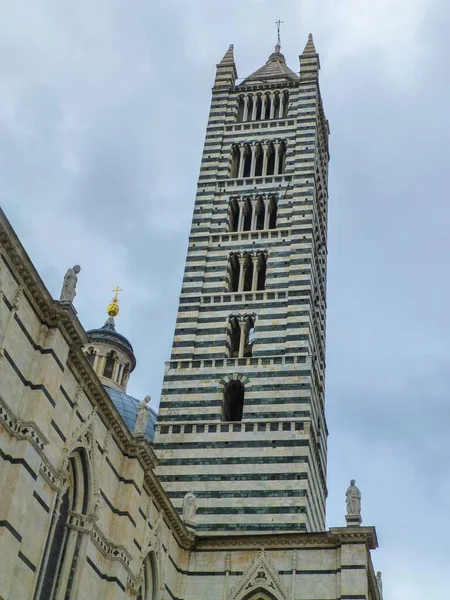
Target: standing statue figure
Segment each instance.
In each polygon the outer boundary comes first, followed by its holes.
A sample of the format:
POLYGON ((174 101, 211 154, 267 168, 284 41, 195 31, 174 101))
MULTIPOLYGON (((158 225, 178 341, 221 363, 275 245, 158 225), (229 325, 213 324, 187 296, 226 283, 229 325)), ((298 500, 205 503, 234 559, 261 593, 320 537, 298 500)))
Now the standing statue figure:
POLYGON ((351 480, 350 485, 347 490, 346 493, 347 515, 361 516, 361 494, 359 488, 355 484, 355 480, 351 480))
POLYGON ((139 402, 137 409, 137 414, 133 432, 137 434, 145 434, 148 422, 149 414, 148 406, 147 406, 150 401, 150 396, 146 396, 144 399, 139 402))
POLYGON ((64 278, 63 284, 61 292, 60 301, 64 301, 73 302, 76 295, 76 287, 78 278, 77 275, 80 272, 81 268, 79 265, 74 265, 74 267, 68 269, 64 278))
POLYGON ((378 587, 380 598, 382 600, 383 600, 383 592, 382 575, 381 571, 378 571, 376 575, 376 579, 378 587))
POLYGON ((196 498, 192 489, 184 496, 183 503, 183 520, 187 523, 193 523, 196 515, 197 509, 197 503, 196 498))

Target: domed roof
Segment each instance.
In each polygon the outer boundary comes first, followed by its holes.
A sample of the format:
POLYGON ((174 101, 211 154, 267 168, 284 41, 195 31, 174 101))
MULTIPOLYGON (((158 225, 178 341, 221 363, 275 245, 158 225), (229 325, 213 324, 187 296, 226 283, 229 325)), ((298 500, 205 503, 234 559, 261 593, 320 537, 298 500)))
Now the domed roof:
POLYGON ((126 337, 116 331, 114 319, 111 315, 102 327, 97 329, 93 329, 86 332, 90 341, 108 344, 119 347, 123 351, 129 356, 132 363, 131 371, 132 369, 133 371, 136 361, 132 345, 126 337))
MULTIPOLYGON (((133 397, 121 392, 107 386, 104 386, 105 389, 124 421, 128 429, 132 432, 135 424, 137 413, 137 409, 139 401, 133 397)), ((157 419, 157 413, 151 409, 149 409, 149 417, 146 432, 147 437, 152 441, 154 440, 155 430, 155 426, 157 419)))
POLYGON ((267 62, 260 68, 245 79, 240 85, 245 85, 249 83, 281 83, 287 81, 294 81, 299 79, 299 76, 286 65, 284 54, 281 54, 279 44, 276 44, 275 51, 270 56, 267 62))

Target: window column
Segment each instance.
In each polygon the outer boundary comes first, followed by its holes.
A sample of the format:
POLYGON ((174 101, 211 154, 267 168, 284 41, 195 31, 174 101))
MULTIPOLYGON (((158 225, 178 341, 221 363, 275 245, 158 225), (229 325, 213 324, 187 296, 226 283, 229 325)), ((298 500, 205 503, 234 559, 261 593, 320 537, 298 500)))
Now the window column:
POLYGON ((252 113, 251 120, 254 121, 256 120, 257 106, 257 101, 258 99, 256 94, 254 94, 252 98, 253 104, 252 109, 252 113))
POLYGON ((262 93, 261 104, 261 120, 265 120, 266 104, 267 95, 264 93, 263 95, 262 93))
POLYGON ((251 201, 252 207, 252 214, 251 227, 251 231, 252 231, 256 230, 257 214, 258 199, 254 197, 251 201))
POLYGON ((237 231, 239 232, 243 230, 244 214, 244 199, 240 198, 238 199, 239 213, 238 224, 237 231))
POLYGON ((275 150, 275 154, 274 171, 274 175, 278 175, 279 173, 279 158, 280 142, 278 141, 277 140, 274 144, 275 150))
POLYGON ((270 117, 268 118, 272 119, 274 118, 275 108, 275 94, 273 91, 270 95, 270 117))
POLYGON ((238 288, 238 292, 242 292, 244 288, 245 275, 246 271, 246 255, 244 254, 239 257, 240 266, 239 279, 238 288))
POLYGON ((239 165, 238 178, 242 178, 243 176, 245 160, 245 156, 246 148, 245 144, 241 144, 237 147, 239 147, 240 155, 239 165))
POLYGON ((263 145, 263 161, 262 172, 262 176, 266 176, 267 175, 268 155, 268 142, 264 142, 263 145))
POLYGON ((252 291, 257 291, 258 276, 260 265, 260 259, 259 252, 257 255, 252 256, 253 264, 253 270, 252 287, 252 291))
POLYGON ((279 95, 280 100, 279 113, 279 117, 280 119, 283 118, 284 114, 284 95, 282 91, 279 95))
POLYGON ((246 94, 246 96, 244 96, 244 106, 243 117, 243 121, 247 121, 248 119, 248 110, 249 98, 246 94))
POLYGON ((256 155, 257 145, 256 143, 252 143, 251 148, 251 162, 250 173, 250 177, 254 177, 255 176, 256 162, 256 155))
POLYGON ((246 337, 246 322, 245 317, 241 317, 239 321, 240 333, 239 355, 239 358, 242 358, 244 356, 244 352, 246 337))
POLYGON ((269 228, 270 210, 270 204, 271 198, 269 197, 265 197, 264 200, 265 215, 264 220, 264 230, 266 230, 269 228))

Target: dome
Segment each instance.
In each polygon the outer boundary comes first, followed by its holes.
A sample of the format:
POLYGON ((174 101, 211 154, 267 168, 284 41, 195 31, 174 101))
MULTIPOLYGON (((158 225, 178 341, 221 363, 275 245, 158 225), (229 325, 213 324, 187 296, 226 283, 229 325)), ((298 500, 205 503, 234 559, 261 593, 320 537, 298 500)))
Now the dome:
MULTIPOLYGON (((131 432, 133 431, 137 414, 137 409, 139 402, 138 400, 122 392, 116 390, 105 385, 104 387, 109 396, 119 412, 127 427, 131 432)), ((152 441, 154 440, 155 430, 155 426, 157 419, 157 413, 151 409, 149 409, 149 417, 146 432, 147 437, 152 441)))

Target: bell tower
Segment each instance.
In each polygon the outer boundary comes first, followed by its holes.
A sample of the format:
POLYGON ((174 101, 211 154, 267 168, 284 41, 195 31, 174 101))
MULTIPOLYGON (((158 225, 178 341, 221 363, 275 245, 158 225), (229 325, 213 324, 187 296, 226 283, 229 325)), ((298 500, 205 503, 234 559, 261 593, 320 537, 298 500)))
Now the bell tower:
POLYGON ((155 443, 159 464, 159 479, 181 514, 184 495, 191 489, 196 497, 195 529, 200 535, 214 534, 321 531, 325 528, 327 433, 324 409, 325 332, 328 177, 328 123, 324 114, 318 81, 319 61, 311 34, 300 57, 300 74, 289 69, 278 43, 266 64, 238 84, 232 45, 218 65, 213 90, 171 357, 166 366, 155 443))

